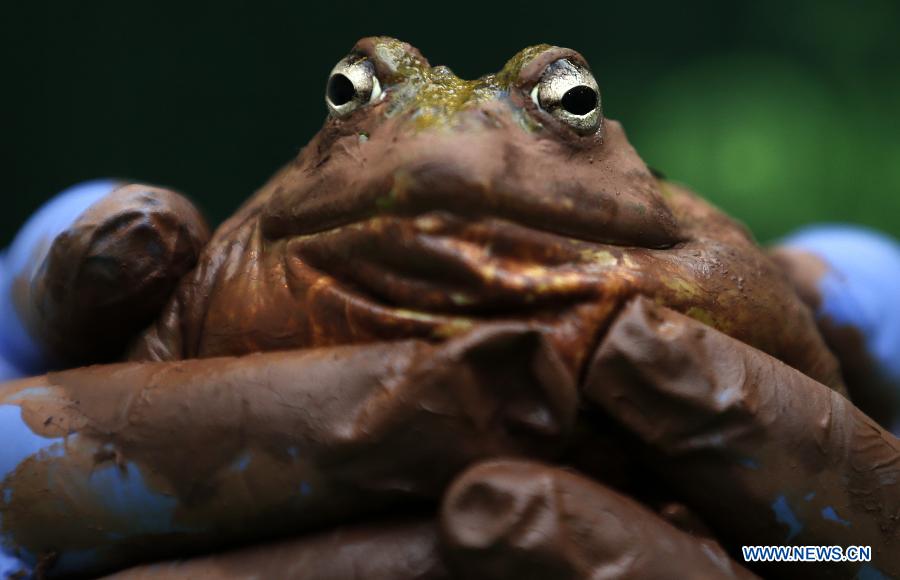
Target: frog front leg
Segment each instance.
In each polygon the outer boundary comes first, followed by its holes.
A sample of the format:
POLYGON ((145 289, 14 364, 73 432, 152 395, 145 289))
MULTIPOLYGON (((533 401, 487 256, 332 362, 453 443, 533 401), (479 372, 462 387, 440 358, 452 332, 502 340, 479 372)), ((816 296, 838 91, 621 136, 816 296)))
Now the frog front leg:
POLYGON ((105 180, 90 182, 68 189, 39 210, 18 234, 4 259, 0 274, 0 308, 3 314, 0 329, 0 357, 7 365, 5 376, 41 372, 47 368, 77 366, 118 358, 127 342, 156 316, 181 276, 193 266, 210 233, 199 211, 179 193, 156 187, 105 180))

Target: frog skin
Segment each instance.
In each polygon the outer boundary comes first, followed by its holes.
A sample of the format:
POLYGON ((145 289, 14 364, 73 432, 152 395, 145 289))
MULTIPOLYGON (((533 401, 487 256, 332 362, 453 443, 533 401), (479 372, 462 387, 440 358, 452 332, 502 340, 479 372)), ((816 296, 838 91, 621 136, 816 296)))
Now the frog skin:
MULTIPOLYGON (((64 453, 41 453, 22 463, 4 484, 12 499, 4 512, 3 533, 33 556, 62 551, 54 569, 60 573, 109 570, 142 560, 186 554, 339 524, 395 506, 434 501, 461 470, 479 459, 512 455, 566 462, 572 440, 596 430, 578 397, 592 358, 617 316, 659 308, 681 314, 788 364, 808 380, 845 393, 838 364, 789 280, 742 226, 685 188, 655 177, 628 142, 620 124, 601 115, 598 92, 568 109, 552 83, 595 90, 586 61, 574 50, 543 45, 522 50, 498 73, 464 82, 444 67, 432 67, 416 49, 392 38, 361 39, 331 77, 328 94, 331 115, 314 139, 212 235, 153 323, 133 340, 121 364, 62 372, 4 385, 0 398, 20 406, 27 429, 66 448, 64 453), (121 504, 111 506, 91 474, 108 469, 129 477, 127 500, 158 512, 123 517, 121 504)), ((35 314, 32 328, 48 323, 35 314)))
POLYGON ((837 365, 825 347, 810 316, 787 281, 752 240, 745 229, 685 189, 656 179, 630 146, 619 123, 601 118, 597 129, 583 135, 539 107, 530 95, 548 66, 562 58, 587 68, 585 60, 573 50, 547 46, 524 49, 496 74, 465 82, 443 67, 431 67, 415 48, 391 38, 371 38, 360 41, 350 53, 371 63, 383 89, 381 97, 341 116, 333 114, 307 147, 216 232, 194 271, 183 281, 155 327, 140 337, 130 354, 132 360, 169 360, 413 338, 441 340, 488 321, 524 320, 552 338, 576 375, 610 319, 630 297, 641 295, 700 320, 778 358, 831 387, 842 388, 837 365))

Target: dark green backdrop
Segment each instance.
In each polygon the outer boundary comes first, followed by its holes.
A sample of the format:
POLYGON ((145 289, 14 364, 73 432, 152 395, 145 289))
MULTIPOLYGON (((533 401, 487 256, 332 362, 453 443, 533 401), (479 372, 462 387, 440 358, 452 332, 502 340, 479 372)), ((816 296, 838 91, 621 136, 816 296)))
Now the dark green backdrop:
POLYGON ((602 89, 606 114, 622 121, 646 162, 687 183, 748 223, 761 239, 768 240, 806 222, 843 219, 873 225, 900 237, 900 4, 894 0, 845 2, 760 0, 755 2, 579 2, 559 0, 536 3, 386 2, 222 2, 5 2, 0 17, 4 59, 2 90, 2 186, 7 209, 0 214, 0 245, 5 244, 21 221, 52 193, 77 181, 100 176, 119 176, 172 186, 192 195, 217 223, 300 148, 319 127, 325 114, 322 93, 327 73, 361 35, 390 34, 416 44, 433 63, 447 64, 465 78, 496 70, 521 47, 543 41, 578 48, 589 59, 602 89))

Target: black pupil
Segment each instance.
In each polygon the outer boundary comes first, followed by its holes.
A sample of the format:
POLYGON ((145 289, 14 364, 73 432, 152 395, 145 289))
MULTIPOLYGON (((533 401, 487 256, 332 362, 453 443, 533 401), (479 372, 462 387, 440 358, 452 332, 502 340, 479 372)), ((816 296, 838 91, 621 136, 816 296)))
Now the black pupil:
POLYGON ((332 76, 328 81, 327 96, 334 106, 341 106, 351 101, 355 95, 356 90, 352 82, 344 75, 339 73, 332 76))
POLYGON ((562 97, 561 104, 565 110, 574 115, 584 115, 594 110, 597 106, 598 98, 596 91, 590 87, 583 85, 570 88, 562 97))

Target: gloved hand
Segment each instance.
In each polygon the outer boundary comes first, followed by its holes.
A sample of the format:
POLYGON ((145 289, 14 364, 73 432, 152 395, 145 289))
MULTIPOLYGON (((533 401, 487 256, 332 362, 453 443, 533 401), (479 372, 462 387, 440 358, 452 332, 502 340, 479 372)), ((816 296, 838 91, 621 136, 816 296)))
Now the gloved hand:
POLYGON ((77 185, 65 190, 41 207, 22 227, 5 253, 0 254, 0 381, 21 376, 43 372, 47 364, 42 346, 26 331, 21 315, 15 310, 14 289, 28 284, 37 268, 44 259, 54 238, 67 229, 85 210, 117 187, 119 183, 113 180, 96 180, 77 185))
POLYGON ((900 434, 900 299, 900 244, 885 235, 858 227, 836 225, 810 227, 788 237, 774 250, 774 256, 784 267, 801 295, 814 311, 821 331, 832 350, 838 355, 851 397, 855 403, 881 423, 900 434))
POLYGON ((182 274, 192 267, 209 234, 204 221, 191 204, 176 193, 164 189, 100 179, 69 188, 39 209, 19 232, 7 252, 0 256, 0 380, 43 372, 49 368, 60 368, 113 360, 137 331, 155 317, 182 274))
MULTIPOLYGON (((124 577, 156 577, 185 570, 196 576, 239 578, 270 553, 273 576, 326 579, 335 570, 351 570, 359 578, 419 578, 432 569, 461 578, 679 578, 748 577, 739 563, 741 545, 791 544, 871 545, 873 563, 775 564, 754 569, 772 577, 850 577, 858 572, 900 575, 900 550, 896 549, 896 514, 900 506, 900 443, 840 395, 777 360, 696 321, 639 298, 628 305, 609 329, 579 386, 536 331, 514 325, 483 328, 437 347, 416 341, 215 359, 78 369, 9 384, 0 390, 3 405, 22 412, 3 419, 5 441, 18 436, 21 460, 4 465, 4 540, 39 565, 43 554, 54 572, 96 569, 169 554, 187 554, 225 544, 342 525, 348 522, 420 515, 426 522, 443 496, 436 537, 424 528, 337 532, 205 560, 134 570, 124 577), (584 475, 529 463, 490 462, 466 472, 466 467, 490 458, 519 457, 582 468, 569 446, 579 437, 594 437, 575 408, 594 409, 593 421, 609 421, 622 430, 614 444, 624 446, 658 488, 670 490, 724 542, 726 553, 712 539, 680 531, 663 517, 584 475), (408 546, 389 562, 370 554, 397 544, 408 546), (335 555, 331 564, 308 565, 314 549, 335 555), (408 545, 404 536, 426 534, 408 545)), ((600 436, 591 442, 599 451, 607 442, 600 436)))
MULTIPOLYGON (((438 348, 418 342, 152 365, 126 364, 54 374, 0 387, 0 439, 12 443, 0 448, 3 514, 0 570, 28 566, 49 574, 110 568, 138 560, 195 551, 241 539, 255 542, 283 531, 301 532, 365 517, 373 524, 185 563, 125 571, 126 578, 168 573, 233 578, 262 569, 280 577, 462 577, 593 577, 607 570, 615 577, 743 577, 748 573, 726 557, 714 541, 681 532, 662 516, 587 478, 547 465, 506 460, 465 468, 486 458, 512 456, 539 458, 592 472, 566 451, 579 431, 575 407, 591 408, 623 430, 620 444, 634 451, 634 460, 708 523, 736 557, 740 543, 868 544, 875 548, 875 565, 886 574, 898 573, 891 521, 897 506, 897 441, 835 393, 759 352, 688 319, 638 300, 626 309, 607 335, 583 384, 576 385, 538 335, 528 328, 487 328, 438 348), (418 523, 378 524, 383 515, 410 511, 425 515, 418 523), (429 507, 444 495, 440 518, 429 520, 429 507), (316 554, 335 554, 331 560, 310 564, 316 554), (396 548, 396 558, 377 557, 396 548)), ((763 570, 772 576, 881 574, 859 564, 779 565, 763 570)), ((66 261, 48 259, 42 274, 30 275, 29 296, 40 295, 41 280, 78 280, 64 274, 66 261)), ((37 308, 23 317, 34 328, 53 329, 59 322, 37 308)), ((64 352, 71 326, 47 352, 64 352)), ((59 244, 63 257, 80 244, 59 244)), ((115 243, 100 255, 117 255, 115 243)))

